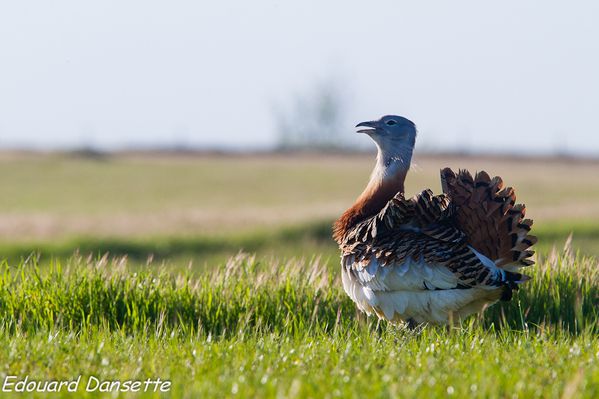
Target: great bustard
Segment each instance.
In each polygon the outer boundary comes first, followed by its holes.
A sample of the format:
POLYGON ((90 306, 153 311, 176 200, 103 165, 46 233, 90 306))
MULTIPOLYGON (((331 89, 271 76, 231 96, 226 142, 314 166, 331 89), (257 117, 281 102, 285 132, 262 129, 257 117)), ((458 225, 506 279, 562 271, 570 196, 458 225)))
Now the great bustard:
POLYGON ((509 300, 514 289, 529 278, 519 272, 520 268, 535 263, 530 259, 534 252, 528 249, 536 242, 536 237, 529 234, 533 220, 525 219, 525 206, 515 203, 515 194, 512 188, 504 188, 500 177, 490 178, 486 172, 478 172, 474 178, 465 169, 456 174, 449 167, 440 171, 443 194, 435 195, 428 189, 409 199, 404 198, 404 182, 409 169, 416 137, 416 128, 413 122, 403 117, 388 115, 377 121, 363 122, 357 125, 376 142, 378 150, 376 164, 368 184, 355 203, 334 223, 333 234, 341 249, 342 280, 345 291, 361 310, 392 322, 447 324, 453 318, 462 318, 500 300, 509 300))

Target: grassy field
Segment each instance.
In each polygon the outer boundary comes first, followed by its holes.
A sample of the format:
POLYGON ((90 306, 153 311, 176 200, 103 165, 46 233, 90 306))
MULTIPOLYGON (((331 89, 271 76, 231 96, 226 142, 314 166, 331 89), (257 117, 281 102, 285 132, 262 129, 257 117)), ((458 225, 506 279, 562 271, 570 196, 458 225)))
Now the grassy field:
POLYGON ((83 390, 89 376, 104 380, 160 378, 172 382, 171 397, 360 397, 473 395, 483 397, 597 397, 599 393, 599 294, 597 261, 565 255, 551 257, 533 270, 533 280, 510 302, 490 308, 483 318, 474 318, 451 330, 430 327, 417 331, 402 330, 359 315, 340 287, 339 275, 317 262, 269 263, 239 255, 217 271, 197 277, 185 272, 175 273, 168 269, 131 273, 122 259, 85 260, 79 257, 41 269, 31 262, 12 267, 5 264, 0 284, 0 311, 3 316, 0 361, 3 375, 28 375, 32 379, 70 380, 84 375, 79 395, 98 395, 83 390))
MULTIPOLYGON (((329 237, 330 223, 357 197, 368 178, 373 162, 372 155, 300 155, 178 156, 159 154, 133 154, 93 157, 0 153, 0 180, 3 194, 0 198, 0 248, 7 258, 19 260, 21 255, 37 250, 46 255, 68 256, 77 248, 87 253, 102 254, 106 251, 144 261, 150 255, 204 265, 222 261, 241 250, 267 255, 311 257, 315 254, 336 257, 336 249, 329 237)), ((506 183, 517 188, 518 200, 527 204, 528 216, 535 219, 535 233, 541 237, 539 247, 544 253, 555 245, 562 247, 569 234, 573 233, 574 247, 586 254, 599 255, 599 186, 596 178, 599 162, 558 159, 521 159, 429 156, 417 158, 407 181, 407 194, 412 195, 428 187, 440 193, 439 170, 445 166, 483 170, 502 176, 506 183)))
MULTIPOLYGON (((429 157, 416 159, 417 169, 410 175, 407 190, 412 194, 427 186, 439 192, 438 169, 445 165, 489 170, 517 188, 520 200, 526 203, 540 238, 538 264, 529 270, 533 277, 511 302, 499 304, 451 329, 429 327, 415 331, 402 330, 360 315, 341 289, 337 252, 330 238, 330 221, 356 197, 367 178, 373 159, 362 155, 183 156, 135 154, 94 158, 62 155, 0 154, 0 253, 5 260, 0 271, 0 378, 11 375, 36 380, 72 380, 82 375, 77 397, 114 397, 113 393, 84 392, 91 375, 101 380, 169 380, 172 385, 168 393, 145 392, 141 397, 442 397, 599 397, 599 208, 598 163, 548 159, 542 160, 429 157), (561 250, 571 232, 573 240, 561 250)), ((46 397, 76 397, 66 392, 46 397)), ((28 397, 3 392, 2 397, 28 397)))

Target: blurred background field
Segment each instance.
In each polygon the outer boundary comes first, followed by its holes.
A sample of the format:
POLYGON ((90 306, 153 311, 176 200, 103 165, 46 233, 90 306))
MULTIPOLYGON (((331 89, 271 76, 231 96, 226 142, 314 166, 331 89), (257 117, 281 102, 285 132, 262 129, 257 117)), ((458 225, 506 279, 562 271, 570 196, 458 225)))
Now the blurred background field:
MULTIPOLYGON (((16 260, 37 251, 44 257, 68 257, 78 249, 83 254, 128 255, 134 262, 143 263, 149 258, 177 260, 177 264, 191 263, 198 269, 219 264, 240 251, 255 252, 262 256, 283 257, 323 257, 327 264, 336 265, 338 260, 336 247, 330 236, 330 223, 357 197, 367 180, 375 157, 370 153, 318 153, 292 152, 241 154, 218 154, 187 152, 129 152, 107 153, 85 152, 53 153, 5 152, 0 155, 0 247, 5 257, 16 260)), ((501 175, 506 184, 516 187, 519 202, 527 204, 527 216, 535 220, 534 231, 539 237, 537 250, 545 253, 555 246, 561 248, 569 234, 573 234, 573 247, 586 255, 599 255, 599 161, 558 157, 522 157, 435 155, 419 154, 407 179, 407 196, 428 188, 440 193, 439 169, 446 166, 488 171, 491 175, 501 175)))

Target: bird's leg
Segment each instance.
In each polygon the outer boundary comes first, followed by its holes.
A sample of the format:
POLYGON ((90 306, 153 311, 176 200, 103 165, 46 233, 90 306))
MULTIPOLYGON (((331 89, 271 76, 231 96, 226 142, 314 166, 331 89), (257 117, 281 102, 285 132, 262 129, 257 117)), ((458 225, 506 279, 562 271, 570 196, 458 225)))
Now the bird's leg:
POLYGON ((410 318, 406 320, 406 326, 409 330, 414 331, 416 330, 419 325, 413 318, 410 318))

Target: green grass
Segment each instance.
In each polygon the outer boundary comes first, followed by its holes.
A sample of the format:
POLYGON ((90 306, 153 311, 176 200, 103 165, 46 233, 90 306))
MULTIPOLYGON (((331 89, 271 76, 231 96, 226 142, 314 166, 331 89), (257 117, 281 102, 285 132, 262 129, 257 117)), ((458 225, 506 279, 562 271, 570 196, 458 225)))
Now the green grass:
POLYGON ((134 379, 159 378, 173 380, 172 397, 240 396, 245 397, 358 397, 476 395, 483 397, 559 397, 570 389, 575 397, 596 397, 599 393, 599 270, 596 259, 577 257, 568 254, 552 255, 531 270, 533 278, 510 302, 493 306, 481 317, 472 317, 454 330, 430 327, 417 331, 407 331, 360 316, 341 288, 338 274, 316 261, 270 262, 240 255, 209 273, 173 272, 167 267, 131 272, 123 259, 85 259, 76 257, 39 268, 32 259, 17 265, 4 264, 0 280, 0 341, 5 350, 0 353, 0 373, 51 379, 75 379, 79 374, 109 379, 134 379))
POLYGON ((15 337, 2 335, 0 342, 5 349, 0 355, 3 367, 36 378, 72 379, 82 374, 82 382, 77 397, 82 397, 86 379, 91 375, 104 380, 160 378, 172 381, 172 389, 168 397, 311 397, 315 398, 410 397, 483 397, 488 398, 523 397, 578 397, 595 398, 599 393, 598 337, 590 335, 572 336, 561 334, 503 333, 474 328, 448 332, 437 329, 427 329, 418 334, 387 328, 376 330, 373 325, 356 326, 339 328, 335 334, 305 333, 291 336, 282 334, 244 334, 226 339, 221 338, 165 336, 151 334, 136 336, 101 329, 78 335, 58 332, 49 337, 47 332, 15 337))
MULTIPOLYGON (((33 253, 39 253, 44 260, 55 258, 66 259, 76 252, 86 256, 101 256, 108 254, 115 256, 126 256, 135 264, 145 267, 148 259, 159 261, 167 261, 177 269, 180 264, 186 267, 190 261, 196 270, 209 270, 241 251, 255 253, 263 258, 271 257, 281 260, 292 258, 304 258, 309 259, 317 255, 331 268, 336 268, 339 263, 339 252, 335 243, 331 237, 331 220, 327 220, 267 229, 263 228, 231 234, 157 236, 153 237, 79 237, 68 240, 42 241, 35 243, 0 243, 0 253, 15 263, 33 253)), ((557 223, 545 222, 534 226, 533 233, 540 238, 534 249, 541 253, 547 253, 554 248, 562 248, 572 233, 572 246, 585 255, 599 256, 599 226, 588 223, 557 223)))

